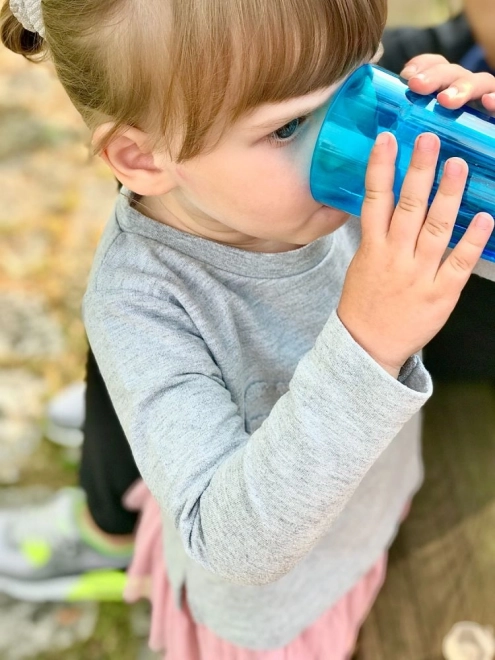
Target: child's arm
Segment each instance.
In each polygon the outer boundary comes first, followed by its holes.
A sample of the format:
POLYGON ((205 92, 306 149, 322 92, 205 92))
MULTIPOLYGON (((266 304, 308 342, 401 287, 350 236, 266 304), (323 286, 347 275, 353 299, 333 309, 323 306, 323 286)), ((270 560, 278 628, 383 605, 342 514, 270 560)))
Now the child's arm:
MULTIPOLYGON (((140 472, 161 508, 175 524, 187 553, 204 567, 228 581, 244 584, 265 584, 277 580, 292 569, 333 526, 369 470, 407 422, 420 409, 431 393, 431 381, 417 357, 410 358, 399 380, 390 377, 350 336, 334 312, 310 351, 299 361, 287 393, 281 396, 262 425, 252 435, 246 432, 241 400, 233 400, 232 385, 215 360, 215 346, 209 346, 181 303, 179 293, 188 289, 184 283, 174 283, 173 274, 152 281, 152 295, 136 288, 142 279, 138 272, 131 289, 116 258, 111 253, 106 261, 118 263, 104 284, 100 276, 97 289, 91 289, 85 300, 85 321, 89 339, 140 472)), ((236 374, 244 369, 236 332, 229 336, 236 374)), ((209 328, 213 335, 225 335, 230 319, 213 318, 209 328)), ((208 299, 208 289, 195 288, 186 298, 208 299)))

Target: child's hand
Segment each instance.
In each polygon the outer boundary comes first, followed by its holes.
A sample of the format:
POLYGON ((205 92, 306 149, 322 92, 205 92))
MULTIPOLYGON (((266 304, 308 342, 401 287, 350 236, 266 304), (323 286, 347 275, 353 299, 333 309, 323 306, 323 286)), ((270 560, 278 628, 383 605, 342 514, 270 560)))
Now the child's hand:
POLYGON ((434 177, 440 144, 438 137, 432 134, 423 134, 417 140, 410 166, 404 181, 398 206, 394 209, 393 181, 397 144, 392 134, 382 133, 378 138, 371 155, 366 175, 366 195, 362 210, 362 242, 349 268, 337 312, 342 322, 356 341, 395 378, 407 359, 426 345, 447 321, 493 229, 493 218, 485 213, 477 214, 463 237, 442 264, 442 258, 448 245, 460 204, 468 173, 467 163, 459 158, 452 158, 447 161, 439 189, 428 211, 427 204, 434 177))
POLYGON ((407 80, 410 88, 415 92, 421 94, 429 94, 440 90, 437 98, 440 104, 450 109, 457 109, 470 101, 480 100, 484 108, 489 112, 495 112, 495 77, 489 73, 473 73, 457 64, 451 64, 442 56, 434 54, 424 54, 411 59, 406 65, 400 75, 407 80))

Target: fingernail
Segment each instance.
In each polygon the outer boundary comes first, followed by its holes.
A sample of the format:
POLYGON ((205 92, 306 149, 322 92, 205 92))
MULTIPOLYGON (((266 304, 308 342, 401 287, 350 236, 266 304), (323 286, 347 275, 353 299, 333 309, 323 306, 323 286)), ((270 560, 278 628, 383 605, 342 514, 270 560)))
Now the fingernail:
POLYGON ((450 87, 442 92, 442 94, 446 95, 449 99, 452 99, 456 97, 459 93, 459 92, 458 88, 454 87, 450 87))
POLYGON ((376 141, 376 145, 379 146, 387 145, 390 141, 390 137, 389 133, 385 132, 382 132, 377 136, 376 141))
POLYGON ((475 217, 475 225, 479 228, 485 230, 489 228, 491 226, 492 222, 492 216, 486 213, 481 213, 475 217))
POLYGON ((418 73, 410 78, 410 80, 417 80, 423 82, 427 82, 428 80, 426 74, 422 73, 418 73))
POLYGON ((422 151, 431 151, 435 148, 437 144, 437 140, 435 136, 431 134, 426 133, 419 136, 416 143, 418 149, 422 151))
POLYGON ((447 173, 452 176, 459 176, 464 170, 464 161, 455 158, 447 161, 445 167, 447 173))
POLYGON ((487 93, 489 94, 484 95, 490 99, 490 100, 495 101, 495 93, 487 93))
POLYGON ((418 70, 416 66, 414 65, 410 65, 412 66, 407 66, 401 71, 400 76, 406 78, 407 78, 414 75, 418 70))

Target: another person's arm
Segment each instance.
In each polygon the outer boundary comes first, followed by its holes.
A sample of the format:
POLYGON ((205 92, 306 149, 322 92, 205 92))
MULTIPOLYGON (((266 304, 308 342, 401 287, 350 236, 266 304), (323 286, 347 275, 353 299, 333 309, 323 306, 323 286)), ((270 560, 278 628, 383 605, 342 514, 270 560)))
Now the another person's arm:
MULTIPOLYGON (((384 53, 380 61, 380 65, 395 73, 400 73, 406 62, 418 55, 424 53, 434 53, 442 55, 451 62, 458 62, 475 43, 470 26, 465 16, 462 14, 438 26, 427 28, 404 27, 387 29, 383 37, 384 53)), ((488 3, 492 0, 475 0, 479 3, 488 3)))
POLYGON ((491 68, 495 70, 495 8, 492 0, 464 0, 465 10, 465 14, 477 43, 481 46, 484 52, 487 62, 491 68))

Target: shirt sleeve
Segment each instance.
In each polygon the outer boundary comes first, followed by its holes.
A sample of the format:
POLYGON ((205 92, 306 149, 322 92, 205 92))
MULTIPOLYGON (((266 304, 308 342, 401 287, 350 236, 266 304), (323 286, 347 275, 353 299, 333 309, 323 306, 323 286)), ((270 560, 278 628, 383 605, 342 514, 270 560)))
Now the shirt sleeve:
POLYGON ((187 553, 204 567, 228 581, 250 585, 268 584, 286 574, 329 530, 376 459, 431 394, 431 380, 418 357, 411 358, 402 370, 400 380, 393 379, 355 342, 333 312, 312 349, 300 360, 290 383, 289 391, 278 400, 267 419, 251 436, 247 434, 241 414, 225 384, 219 366, 186 312, 179 305, 137 292, 93 292, 85 298, 84 317, 89 340, 143 478, 163 511, 173 520, 187 553))

